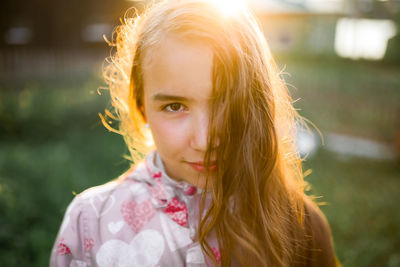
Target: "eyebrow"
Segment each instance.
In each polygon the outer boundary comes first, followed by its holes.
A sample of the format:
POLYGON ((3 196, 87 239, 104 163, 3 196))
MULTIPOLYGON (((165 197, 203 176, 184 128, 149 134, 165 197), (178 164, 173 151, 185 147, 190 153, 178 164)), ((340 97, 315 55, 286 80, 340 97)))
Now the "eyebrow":
POLYGON ((173 95, 165 94, 161 93, 157 93, 152 96, 152 98, 153 100, 158 101, 189 101, 189 99, 185 97, 173 95))

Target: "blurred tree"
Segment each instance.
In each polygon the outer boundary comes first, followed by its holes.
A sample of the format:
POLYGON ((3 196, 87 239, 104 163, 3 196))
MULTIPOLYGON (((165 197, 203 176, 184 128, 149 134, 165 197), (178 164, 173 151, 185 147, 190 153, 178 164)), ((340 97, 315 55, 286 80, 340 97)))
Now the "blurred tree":
MULTIPOLYGON (((390 62, 400 63, 400 17, 400 13, 398 13, 394 21, 395 21, 397 30, 397 34, 388 41, 388 44, 384 60, 390 62)), ((400 137, 398 137, 398 141, 400 145, 400 137)))
POLYGON ((393 19, 399 11, 400 7, 400 1, 396 0, 344 0, 344 5, 347 13, 354 17, 372 18, 381 19, 393 19))

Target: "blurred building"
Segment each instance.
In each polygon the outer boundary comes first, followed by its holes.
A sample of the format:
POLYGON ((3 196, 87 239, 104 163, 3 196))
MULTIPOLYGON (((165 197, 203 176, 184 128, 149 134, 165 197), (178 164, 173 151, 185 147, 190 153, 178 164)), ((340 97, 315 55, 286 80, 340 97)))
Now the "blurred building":
POLYGON ((395 19, 399 16, 400 2, 387 0, 306 0, 248 0, 249 5, 258 16, 263 27, 264 32, 272 50, 278 52, 295 54, 320 55, 330 56, 336 55, 353 58, 381 59, 385 54, 388 41, 396 35, 395 19))
POLYGON ((254 0, 249 0, 249 6, 257 15, 262 25, 266 37, 273 51, 278 52, 289 52, 299 54, 334 54, 333 46, 335 34, 335 25, 338 18, 344 15, 344 9, 341 1, 325 1, 325 5, 313 5, 306 1, 254 0))
POLYGON ((25 45, 35 47, 75 47, 84 46, 93 41, 99 40, 102 36, 93 36, 98 32, 108 33, 112 30, 112 26, 118 23, 120 18, 128 7, 133 6, 132 2, 121 0, 84 0, 86 1, 72 0, 67 1, 59 0, 32 0, 28 1, 18 0, 3 0, 0 15, 0 37, 0 48, 25 45))
MULTIPOLYGON (((147 1, 108 0, 71 0, 67 1, 57 0, 3 0, 0 12, 0 73, 45 73, 61 67, 74 68, 77 58, 82 66, 89 65, 94 58, 104 57, 108 48, 104 40, 103 35, 110 37, 114 26, 120 24, 119 20, 128 8, 134 6, 140 10, 147 1)), ((356 40, 350 36, 361 35, 375 39, 380 38, 389 39, 395 32, 392 20, 399 14, 400 2, 396 0, 246 0, 258 17, 270 46, 275 53, 282 53, 335 56, 338 52, 339 43, 345 51, 342 55, 352 57, 352 52, 361 50, 357 47, 369 42, 364 39, 356 40), (370 34, 370 27, 373 24, 378 35, 374 36, 370 34), (373 23, 380 19, 388 20, 377 26, 373 23), (371 19, 366 23, 357 21, 357 19, 371 19), (349 18, 354 20, 344 21, 337 23, 343 18, 349 18), (342 33, 338 34, 338 27, 340 23, 339 29, 342 33), (336 37, 343 36, 342 41, 336 37), (383 30, 385 34, 379 35, 383 30)), ((369 48, 375 52, 376 47, 369 48)))
POLYGON ((0 12, 0 73, 4 75, 30 76, 45 75, 51 74, 55 71, 64 72, 68 70, 78 72, 82 69, 87 69, 95 61, 105 57, 108 47, 104 40, 103 35, 110 37, 114 26, 118 24, 125 11, 135 3, 123 0, 71 0, 67 1, 57 0, 3 0, 0 12))

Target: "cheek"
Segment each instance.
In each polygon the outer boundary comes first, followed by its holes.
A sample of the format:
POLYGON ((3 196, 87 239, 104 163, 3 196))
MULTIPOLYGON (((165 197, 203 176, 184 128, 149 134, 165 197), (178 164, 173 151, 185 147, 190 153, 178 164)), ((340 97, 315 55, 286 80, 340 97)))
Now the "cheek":
POLYGON ((162 116, 153 116, 149 123, 155 144, 159 152, 165 152, 169 154, 179 151, 183 149, 188 146, 188 136, 186 128, 184 122, 179 120, 171 120, 167 119, 162 116))

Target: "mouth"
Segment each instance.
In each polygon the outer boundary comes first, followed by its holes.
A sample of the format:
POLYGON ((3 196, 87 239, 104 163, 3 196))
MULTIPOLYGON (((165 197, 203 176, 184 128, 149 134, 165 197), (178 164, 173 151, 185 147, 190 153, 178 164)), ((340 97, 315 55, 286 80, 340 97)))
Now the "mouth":
POLYGON ((216 162, 217 161, 211 161, 209 166, 206 166, 203 161, 198 161, 196 162, 187 162, 192 168, 199 172, 206 172, 207 170, 211 171, 215 171, 217 167, 216 162))

